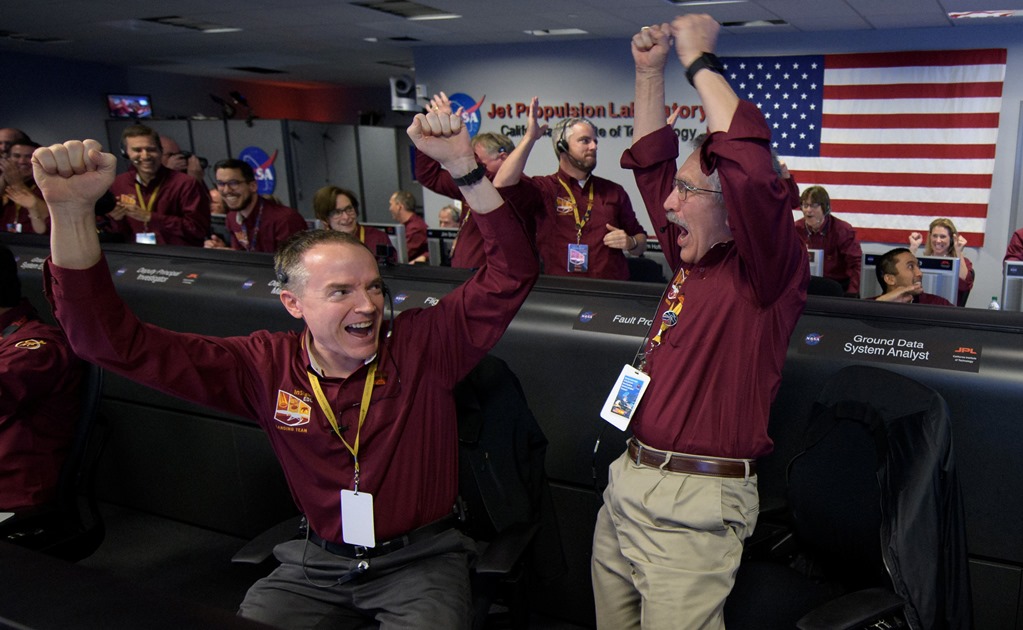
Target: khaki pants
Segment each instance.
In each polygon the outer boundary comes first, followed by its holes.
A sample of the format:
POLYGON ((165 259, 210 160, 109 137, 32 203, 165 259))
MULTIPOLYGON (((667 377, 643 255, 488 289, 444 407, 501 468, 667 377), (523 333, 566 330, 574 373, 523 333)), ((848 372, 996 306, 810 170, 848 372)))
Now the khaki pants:
POLYGON ((724 628, 723 605, 733 585, 743 549, 743 542, 755 527, 759 509, 756 476, 747 480, 674 473, 633 463, 625 453, 609 467, 609 482, 595 528, 591 569, 598 629, 616 630, 633 628, 674 630, 724 628))

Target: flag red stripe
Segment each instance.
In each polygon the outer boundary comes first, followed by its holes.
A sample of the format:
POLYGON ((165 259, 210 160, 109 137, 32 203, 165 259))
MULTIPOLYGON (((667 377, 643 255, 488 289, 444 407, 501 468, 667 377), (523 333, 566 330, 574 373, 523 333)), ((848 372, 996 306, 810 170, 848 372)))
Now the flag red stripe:
POLYGON ((826 69, 842 69, 863 67, 884 68, 910 66, 939 66, 1005 64, 1007 59, 1007 49, 975 49, 973 50, 943 51, 911 51, 855 54, 840 54, 826 55, 826 69))
POLYGON ((930 159, 993 159, 995 155, 995 144, 960 144, 936 145, 920 144, 862 145, 852 144, 822 143, 820 150, 820 157, 859 158, 907 158, 930 159))
POLYGON ((825 85, 822 92, 824 99, 846 100, 851 99, 945 99, 987 97, 1002 97, 1002 83, 996 82, 960 82, 962 83, 934 84, 922 83, 892 84, 825 85))
POLYGON ((992 180, 992 174, 951 174, 901 173, 850 172, 832 171, 792 171, 797 181, 811 181, 823 185, 865 185, 903 187, 949 188, 969 188, 990 189, 992 180))
POLYGON ((969 218, 986 218, 988 204, 971 204, 936 202, 915 202, 881 201, 854 199, 843 199, 831 197, 832 206, 836 212, 845 213, 888 215, 905 215, 927 217, 938 217, 943 216, 969 218))
MULTIPOLYGON (((875 242, 892 244, 905 246, 908 241, 908 236, 912 230, 876 228, 864 228, 856 227, 857 240, 861 242, 875 242)), ((985 236, 983 233, 963 232, 962 235, 968 240, 968 247, 983 247, 985 236)))
POLYGON ((897 129, 908 128, 947 128, 951 129, 962 128, 998 128, 999 114, 995 113, 929 114, 822 114, 822 125, 826 128, 860 129, 867 128, 897 129))

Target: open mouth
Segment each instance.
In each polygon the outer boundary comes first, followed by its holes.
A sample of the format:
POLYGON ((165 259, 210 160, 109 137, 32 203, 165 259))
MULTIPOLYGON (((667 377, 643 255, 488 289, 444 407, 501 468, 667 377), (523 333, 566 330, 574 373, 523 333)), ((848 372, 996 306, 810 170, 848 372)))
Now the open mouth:
POLYGON ((374 329, 373 322, 365 322, 349 325, 345 327, 346 332, 360 338, 367 338, 371 336, 374 329))

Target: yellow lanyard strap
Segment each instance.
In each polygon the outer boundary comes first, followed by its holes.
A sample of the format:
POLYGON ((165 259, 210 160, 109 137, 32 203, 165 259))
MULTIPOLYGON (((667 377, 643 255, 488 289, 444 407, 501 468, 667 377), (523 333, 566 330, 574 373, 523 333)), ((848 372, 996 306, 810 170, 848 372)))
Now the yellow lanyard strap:
POLYGON ((322 411, 335 432, 341 440, 344 445, 353 456, 354 460, 355 482, 355 490, 358 490, 359 471, 358 454, 361 429, 367 416, 375 380, 375 374, 377 366, 377 361, 375 358, 369 367, 363 391, 359 414, 359 419, 354 446, 349 444, 342 435, 335 415, 323 392, 317 377, 312 371, 307 371, 314 393, 322 411))
MULTIPOLYGON (((161 185, 157 185, 150 197, 148 203, 145 201, 143 193, 138 182, 136 182, 135 186, 138 200, 141 207, 147 211, 151 217, 158 194, 161 185)), ((147 227, 148 221, 144 222, 147 227)))
POLYGON ((577 245, 581 242, 582 231, 589 219, 593 207, 594 193, 595 186, 591 183, 588 198, 588 205, 584 216, 580 219, 577 202, 571 189, 564 181, 558 178, 558 181, 568 194, 570 202, 572 206, 577 232, 577 245))

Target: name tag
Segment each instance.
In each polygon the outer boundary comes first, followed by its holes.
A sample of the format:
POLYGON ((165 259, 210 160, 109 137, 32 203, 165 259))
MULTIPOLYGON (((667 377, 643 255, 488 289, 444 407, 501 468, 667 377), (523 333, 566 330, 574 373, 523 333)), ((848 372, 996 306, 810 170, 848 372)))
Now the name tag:
POLYGON ((601 417, 622 431, 626 430, 641 400, 650 381, 650 376, 630 365, 625 365, 622 370, 601 411, 601 417))
POLYGON ((373 513, 373 496, 366 492, 357 492, 344 489, 340 491, 342 526, 342 538, 345 543, 367 547, 375 547, 375 535, 373 513))
POLYGON ((149 232, 144 232, 135 234, 135 239, 136 243, 141 244, 145 244, 154 245, 157 243, 156 238, 156 234, 149 232))
POLYGON ((567 271, 574 273, 584 273, 588 271, 588 245, 584 244, 573 244, 569 243, 568 249, 567 271))

